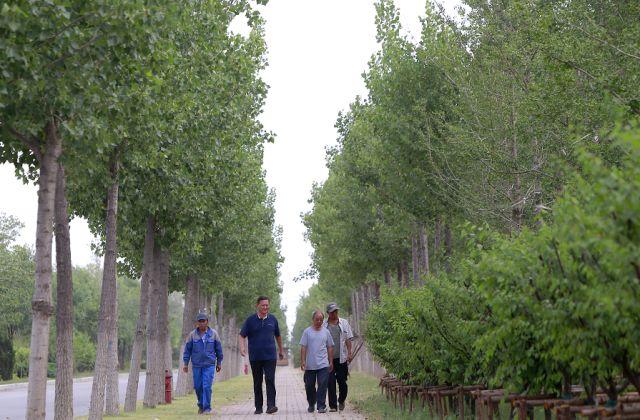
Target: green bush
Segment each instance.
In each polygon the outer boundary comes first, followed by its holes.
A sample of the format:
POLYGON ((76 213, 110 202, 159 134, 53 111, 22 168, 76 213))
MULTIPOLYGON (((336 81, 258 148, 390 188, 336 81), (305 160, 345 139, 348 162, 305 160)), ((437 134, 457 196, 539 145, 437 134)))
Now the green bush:
POLYGON ((388 371, 412 383, 446 384, 484 382, 489 385, 531 394, 568 392, 568 384, 582 383, 589 396, 593 396, 597 385, 603 387, 611 400, 616 400, 621 377, 640 390, 640 318, 638 308, 640 297, 640 167, 640 130, 636 127, 613 133, 624 160, 616 167, 585 151, 578 155, 582 173, 576 174, 548 216, 549 222, 534 230, 525 229, 517 234, 501 235, 467 227, 467 253, 450 274, 427 279, 423 288, 398 290, 382 295, 380 303, 369 311, 366 330, 369 348, 388 371))
POLYGON ((28 376, 29 364, 29 358, 30 352, 29 348, 25 347, 18 347, 14 349, 15 360, 14 371, 17 377, 23 378, 28 376))
POLYGON ((15 359, 12 340, 7 336, 3 334, 0 334, 0 379, 4 380, 8 380, 12 378, 14 367, 15 359))
POLYGON ((75 369, 80 372, 89 371, 93 370, 94 368, 96 353, 96 347, 87 334, 83 332, 76 332, 74 335, 74 341, 73 345, 74 353, 75 369))

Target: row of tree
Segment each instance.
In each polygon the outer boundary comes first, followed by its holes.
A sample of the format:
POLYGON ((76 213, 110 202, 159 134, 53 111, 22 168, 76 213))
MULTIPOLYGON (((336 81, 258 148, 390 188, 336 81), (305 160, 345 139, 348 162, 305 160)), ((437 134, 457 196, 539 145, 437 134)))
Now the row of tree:
POLYGON ((425 383, 484 381, 527 389, 555 389, 562 379, 613 383, 622 373, 632 383, 637 380, 638 357, 625 343, 638 326, 637 315, 618 306, 637 293, 637 249, 628 244, 637 238, 638 215, 632 187, 613 181, 638 176, 631 168, 638 162, 637 148, 618 139, 626 136, 637 142, 637 128, 624 128, 616 135, 613 128, 634 126, 640 112, 636 86, 640 76, 640 6, 637 2, 574 0, 564 2, 464 0, 457 20, 446 16, 436 5, 428 2, 419 43, 405 37, 393 0, 376 2, 379 52, 374 55, 365 74, 368 96, 357 100, 337 119, 338 145, 327 153, 328 179, 312 190, 313 209, 303 217, 315 252, 309 274, 319 277, 318 295, 329 292, 346 308, 352 288, 371 281, 391 288, 417 286, 406 291, 383 294, 381 305, 368 319, 368 344, 390 372, 425 383), (473 358, 479 334, 486 334, 481 358, 473 358), (599 315, 612 331, 596 328, 588 321, 599 315), (620 248, 626 251, 606 262, 603 250, 620 248), (480 232, 496 240, 491 247, 479 239, 480 232), (616 322, 629 323, 623 333, 609 324, 616 322), (583 195, 599 202, 588 207, 583 195), (590 190, 589 182, 605 182, 590 190), (395 356, 404 361, 402 366, 393 363, 395 356), (627 199, 616 194, 624 189, 627 199))
POLYGON ((72 418, 73 326, 73 289, 68 221, 70 216, 85 216, 93 233, 99 236, 104 261, 97 329, 97 351, 89 418, 118 412, 117 375, 118 323, 117 270, 141 278, 139 311, 131 355, 131 369, 125 410, 134 410, 142 351, 146 340, 147 377, 144 403, 152 407, 164 400, 164 371, 172 366, 168 346, 168 291, 181 289, 186 294, 182 335, 192 328, 196 312, 209 307, 215 293, 219 315, 225 306, 230 314, 251 312, 254 295, 271 294, 275 308, 279 306, 279 231, 274 225, 273 194, 267 190, 261 165, 264 143, 273 140, 258 120, 267 90, 258 73, 266 65, 263 21, 249 0, 194 0, 178 4, 166 0, 110 2, 59 1, 39 2, 16 0, 3 3, 0 15, 0 161, 14 164, 17 176, 38 183, 38 209, 35 255, 35 288, 32 299, 27 419, 44 418, 51 315, 56 314, 57 358, 55 418, 72 418), (57 295, 55 308, 52 297, 52 242, 55 228, 57 295), (244 36, 229 29, 234 19, 245 19, 248 30, 244 36))
MULTIPOLYGON (((31 304, 30 299, 33 288, 34 256, 31 249, 14 243, 21 223, 14 217, 0 215, 0 236, 7 239, 0 246, 0 292, 4 298, 0 302, 0 313, 4 315, 0 321, 0 339, 4 343, 1 349, 0 379, 9 380, 15 376, 20 378, 28 376, 29 341, 31 326, 31 304)), ((74 372, 90 372, 94 370, 97 342, 97 332, 102 274, 101 267, 93 263, 83 267, 74 267, 72 275, 73 281, 74 332, 73 339, 74 372)), ((136 321, 139 312, 140 286, 139 281, 120 274, 118 278, 118 365, 121 370, 129 367, 129 360, 132 348, 136 321)), ((180 293, 170 295, 169 303, 171 348, 174 354, 180 350, 183 300, 180 293)), ((56 352, 50 352, 48 356, 48 376, 55 377, 56 352)), ((49 340, 49 348, 55 348, 56 336, 56 322, 53 318, 49 340)), ((54 276, 52 285, 55 290, 58 282, 54 276)), ((56 296, 53 296, 54 306, 57 306, 56 296)))

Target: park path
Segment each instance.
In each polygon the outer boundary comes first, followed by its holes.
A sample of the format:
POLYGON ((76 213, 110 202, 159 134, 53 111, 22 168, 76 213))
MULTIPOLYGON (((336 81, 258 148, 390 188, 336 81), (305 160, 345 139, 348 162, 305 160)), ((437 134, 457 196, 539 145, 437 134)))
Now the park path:
POLYGON ((253 414, 255 409, 253 397, 237 404, 218 408, 214 408, 212 418, 229 419, 246 419, 257 420, 262 418, 266 420, 321 419, 329 420, 342 419, 366 419, 362 415, 355 411, 349 403, 349 398, 347 398, 346 407, 342 412, 329 412, 322 414, 317 412, 311 413, 306 412, 308 406, 305 395, 302 371, 289 366, 279 366, 276 370, 276 377, 275 381, 277 391, 276 402, 278 413, 257 415, 253 414))

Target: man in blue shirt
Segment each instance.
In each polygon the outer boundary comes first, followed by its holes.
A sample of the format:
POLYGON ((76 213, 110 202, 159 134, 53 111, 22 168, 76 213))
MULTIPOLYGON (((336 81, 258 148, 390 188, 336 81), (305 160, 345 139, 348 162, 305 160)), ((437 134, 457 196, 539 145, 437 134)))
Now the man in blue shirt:
POLYGON ((199 313, 197 319, 198 327, 187 336, 183 356, 184 365, 183 370, 187 374, 190 359, 192 364, 194 388, 197 396, 198 414, 207 414, 211 413, 211 401, 212 387, 214 376, 214 372, 220 372, 223 355, 221 341, 217 332, 208 326, 208 315, 204 313, 199 313))
POLYGON ((266 384, 267 404, 267 414, 274 414, 278 409, 275 403, 276 396, 275 381, 275 373, 277 358, 283 359, 284 355, 281 336, 277 319, 269 313, 270 304, 268 296, 261 296, 257 298, 256 313, 246 319, 239 334, 239 344, 240 352, 243 358, 246 354, 245 338, 248 338, 249 359, 253 378, 255 405, 256 409, 254 413, 260 415, 263 411, 263 400, 262 387, 263 375, 266 384), (278 353, 276 356, 276 349, 274 337, 278 347, 278 353))

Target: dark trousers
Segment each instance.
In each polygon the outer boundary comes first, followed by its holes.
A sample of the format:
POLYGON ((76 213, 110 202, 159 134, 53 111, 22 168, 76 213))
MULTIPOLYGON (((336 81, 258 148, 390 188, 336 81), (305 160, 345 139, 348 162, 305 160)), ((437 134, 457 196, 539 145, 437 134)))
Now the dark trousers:
POLYGON ((275 384, 275 380, 276 360, 266 360, 264 361, 252 361, 250 362, 252 373, 254 389, 255 407, 261 410, 263 406, 263 396, 262 389, 263 375, 266 383, 267 405, 267 409, 275 406, 276 393, 275 384))
POLYGON ((329 373, 328 388, 328 392, 329 408, 338 408, 338 403, 344 403, 346 399, 348 390, 347 382, 348 372, 348 362, 340 363, 339 357, 333 360, 334 370, 329 373), (339 396, 337 398, 336 386, 336 382, 338 386, 339 396))
POLYGON ((313 407, 317 404, 317 409, 322 409, 326 408, 326 398, 327 384, 329 376, 329 368, 327 367, 316 370, 305 370, 304 375, 304 379, 306 395, 309 407, 313 407), (316 387, 316 381, 317 383, 317 390, 316 387))

